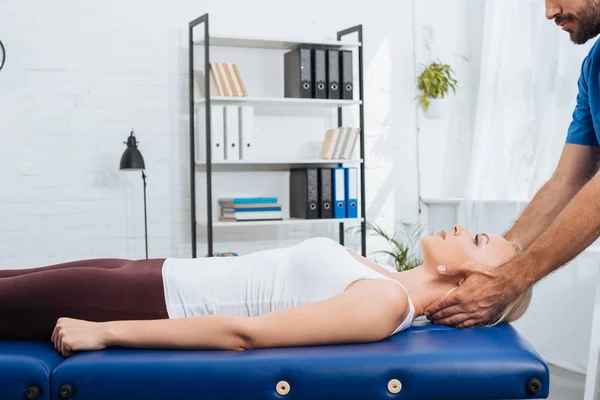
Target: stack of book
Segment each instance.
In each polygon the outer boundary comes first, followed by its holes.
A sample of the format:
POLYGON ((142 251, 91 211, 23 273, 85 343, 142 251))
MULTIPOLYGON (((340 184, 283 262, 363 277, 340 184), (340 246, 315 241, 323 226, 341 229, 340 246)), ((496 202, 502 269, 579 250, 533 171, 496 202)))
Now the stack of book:
POLYGON ((360 128, 350 127, 341 127, 327 130, 321 149, 320 158, 325 159, 350 159, 352 156, 359 136, 360 128))
POLYGON ((249 198, 223 198, 218 200, 221 208, 221 213, 220 220, 229 222, 252 221, 281 220, 282 216, 281 204, 278 201, 278 197, 253 197, 249 198))

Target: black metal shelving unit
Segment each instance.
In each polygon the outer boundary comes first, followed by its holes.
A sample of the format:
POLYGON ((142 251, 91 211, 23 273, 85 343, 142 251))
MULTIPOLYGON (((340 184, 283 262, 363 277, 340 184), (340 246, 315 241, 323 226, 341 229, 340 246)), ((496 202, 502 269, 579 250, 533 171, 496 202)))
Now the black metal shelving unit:
MULTIPOLYGON (((200 25, 204 27, 202 46, 204 46, 204 94, 205 120, 206 160, 205 164, 206 178, 207 238, 208 256, 213 257, 214 234, 212 200, 212 179, 213 165, 211 151, 211 107, 210 84, 210 52, 211 40, 209 28, 209 14, 207 13, 193 20, 189 24, 188 34, 189 80, 189 106, 190 186, 190 215, 192 258, 197 258, 197 246, 196 175, 197 171, 196 158, 196 124, 195 120, 196 102, 194 95, 194 58, 195 52, 194 29, 200 25)), ((348 35, 357 34, 359 46, 357 46, 358 60, 358 100, 360 123, 359 143, 360 159, 359 167, 360 177, 360 195, 359 202, 360 206, 361 240, 361 254, 366 257, 366 235, 365 174, 365 155, 364 140, 365 136, 364 115, 363 55, 363 37, 362 24, 337 32, 337 41, 348 35)), ((339 223, 339 242, 344 245, 345 237, 345 221, 339 223)), ((338 106, 338 126, 342 126, 344 106, 338 106)), ((324 159, 322 164, 343 166, 343 163, 331 163, 324 159)), ((307 42, 298 44, 312 45, 313 43, 307 42)), ((357 53, 353 52, 354 58, 357 53)))

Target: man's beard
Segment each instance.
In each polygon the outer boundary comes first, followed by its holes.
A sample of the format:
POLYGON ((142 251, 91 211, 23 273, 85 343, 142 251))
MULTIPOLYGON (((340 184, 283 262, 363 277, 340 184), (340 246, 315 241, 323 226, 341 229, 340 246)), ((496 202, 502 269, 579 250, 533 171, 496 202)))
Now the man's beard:
POLYGON ((585 0, 585 4, 576 15, 571 14, 561 15, 555 18, 555 22, 558 24, 567 21, 567 22, 572 21, 574 24, 569 33, 572 41, 576 44, 583 44, 600 34, 600 1, 596 0, 585 0))

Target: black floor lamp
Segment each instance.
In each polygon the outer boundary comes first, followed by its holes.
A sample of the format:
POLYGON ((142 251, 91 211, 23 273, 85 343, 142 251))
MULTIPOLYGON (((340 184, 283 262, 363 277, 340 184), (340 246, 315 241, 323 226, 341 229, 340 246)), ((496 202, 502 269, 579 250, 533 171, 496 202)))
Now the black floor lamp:
POLYGON ((120 163, 120 170, 135 171, 141 170, 142 174, 144 194, 144 215, 145 237, 145 241, 146 259, 148 259, 148 245, 147 222, 146 199, 146 176, 144 172, 145 166, 143 157, 137 146, 137 142, 133 130, 125 143, 127 147, 122 156, 120 163))

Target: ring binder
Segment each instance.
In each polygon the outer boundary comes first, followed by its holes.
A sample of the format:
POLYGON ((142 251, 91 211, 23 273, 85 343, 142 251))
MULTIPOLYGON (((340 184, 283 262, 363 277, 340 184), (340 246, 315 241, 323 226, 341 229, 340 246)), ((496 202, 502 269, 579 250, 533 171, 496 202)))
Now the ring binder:
POLYGON ((352 55, 352 51, 348 50, 341 50, 340 53, 340 65, 341 73, 340 73, 342 84, 343 84, 341 98, 350 100, 354 98, 353 95, 353 74, 352 55))
POLYGON ((313 98, 312 79, 312 62, 311 49, 302 47, 284 54, 284 72, 285 86, 284 93, 285 97, 298 98, 313 98))

